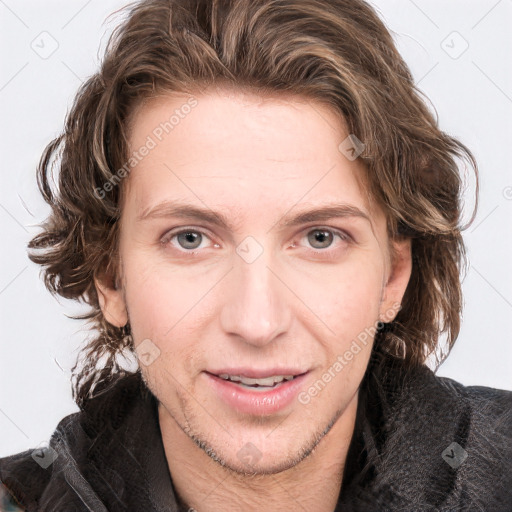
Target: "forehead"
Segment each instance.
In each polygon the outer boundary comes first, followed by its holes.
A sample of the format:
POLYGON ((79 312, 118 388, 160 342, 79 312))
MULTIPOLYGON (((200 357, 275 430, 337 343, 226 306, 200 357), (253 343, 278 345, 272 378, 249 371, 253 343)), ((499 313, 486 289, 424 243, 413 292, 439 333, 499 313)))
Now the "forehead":
POLYGON ((343 151, 348 134, 343 118, 325 104, 302 97, 289 95, 263 96, 242 90, 215 89, 198 95, 172 93, 151 98, 139 106, 132 114, 129 133, 130 155, 149 147, 130 173, 124 194, 139 213, 151 206, 172 197, 182 202, 205 203, 239 214, 247 209, 248 202, 281 209, 300 203, 334 203, 338 200, 351 203, 373 216, 374 207, 366 196, 365 169, 361 159, 349 159, 343 151))

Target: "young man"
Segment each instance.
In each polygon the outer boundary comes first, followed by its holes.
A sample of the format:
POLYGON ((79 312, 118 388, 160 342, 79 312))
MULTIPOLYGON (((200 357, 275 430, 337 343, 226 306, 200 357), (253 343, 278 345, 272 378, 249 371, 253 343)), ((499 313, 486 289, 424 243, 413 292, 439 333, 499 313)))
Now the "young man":
POLYGON ((0 477, 10 501, 24 510, 154 511, 377 510, 506 510, 512 508, 512 392, 464 385, 435 375, 425 364, 445 334, 450 348, 458 335, 462 300, 460 278, 465 249, 461 235, 461 189, 456 157, 466 158, 476 171, 473 155, 463 144, 442 132, 414 89, 412 78, 381 21, 363 0, 189 1, 149 0, 137 3, 111 40, 102 67, 80 90, 62 135, 48 146, 38 167, 42 193, 54 210, 39 235, 30 243, 32 260, 44 266, 47 287, 65 297, 87 300, 97 332, 78 371, 73 395, 82 411, 61 420, 46 450, 30 450, 0 460, 0 477), (59 191, 49 188, 51 163, 61 149, 59 191), (130 374, 118 365, 121 355, 136 353, 140 370, 130 374))

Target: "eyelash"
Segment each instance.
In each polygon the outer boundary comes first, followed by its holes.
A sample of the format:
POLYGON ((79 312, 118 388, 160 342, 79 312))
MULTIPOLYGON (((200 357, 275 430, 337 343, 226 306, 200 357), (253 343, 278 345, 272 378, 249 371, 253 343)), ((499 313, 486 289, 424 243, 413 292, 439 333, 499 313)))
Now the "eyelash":
MULTIPOLYGON (((169 245, 172 239, 184 233, 198 233, 210 239, 211 237, 204 231, 191 227, 189 228, 182 228, 176 232, 171 231, 164 235, 161 240, 161 244, 165 247, 169 245)), ((337 229, 326 227, 314 227, 308 228, 301 233, 305 233, 304 237, 311 232, 316 231, 326 231, 338 236, 343 242, 349 242, 353 241, 352 237, 345 232, 337 229)), ((311 248, 310 250, 315 254, 323 256, 324 255, 329 255, 335 252, 336 248, 332 249, 332 245, 324 249, 317 249, 311 248)), ((200 249, 189 250, 181 248, 176 250, 186 254, 195 255, 200 249)))

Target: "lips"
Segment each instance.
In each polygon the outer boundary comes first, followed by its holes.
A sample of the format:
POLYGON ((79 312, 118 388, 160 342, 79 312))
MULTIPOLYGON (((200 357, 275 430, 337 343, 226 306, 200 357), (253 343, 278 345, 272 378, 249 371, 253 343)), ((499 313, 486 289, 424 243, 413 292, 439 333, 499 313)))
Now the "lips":
POLYGON ((275 368, 262 370, 245 368, 224 368, 213 372, 203 372, 207 384, 216 396, 232 408, 246 414, 263 416, 274 414, 289 407, 305 384, 308 372, 295 368, 275 368), (253 384, 243 384, 242 379, 246 382, 252 382, 253 384), (254 383, 254 379, 263 384, 254 383), (273 382, 275 383, 269 386, 265 385, 273 382), (285 376, 290 377, 287 379, 281 378, 285 376))

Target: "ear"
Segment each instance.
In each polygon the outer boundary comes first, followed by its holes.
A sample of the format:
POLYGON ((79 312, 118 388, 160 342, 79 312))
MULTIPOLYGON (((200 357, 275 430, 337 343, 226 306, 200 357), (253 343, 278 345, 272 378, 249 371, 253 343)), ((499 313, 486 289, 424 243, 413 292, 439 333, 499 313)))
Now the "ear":
POLYGON ((412 268, 411 238, 401 238, 399 239, 391 240, 392 250, 390 269, 387 281, 384 285, 381 300, 379 315, 380 321, 387 323, 391 322, 399 312, 401 303, 411 276, 412 268))
POLYGON ((128 316, 123 292, 122 288, 111 278, 104 276, 99 277, 95 275, 94 281, 101 310, 106 320, 111 324, 118 327, 123 327, 128 321, 128 316))

